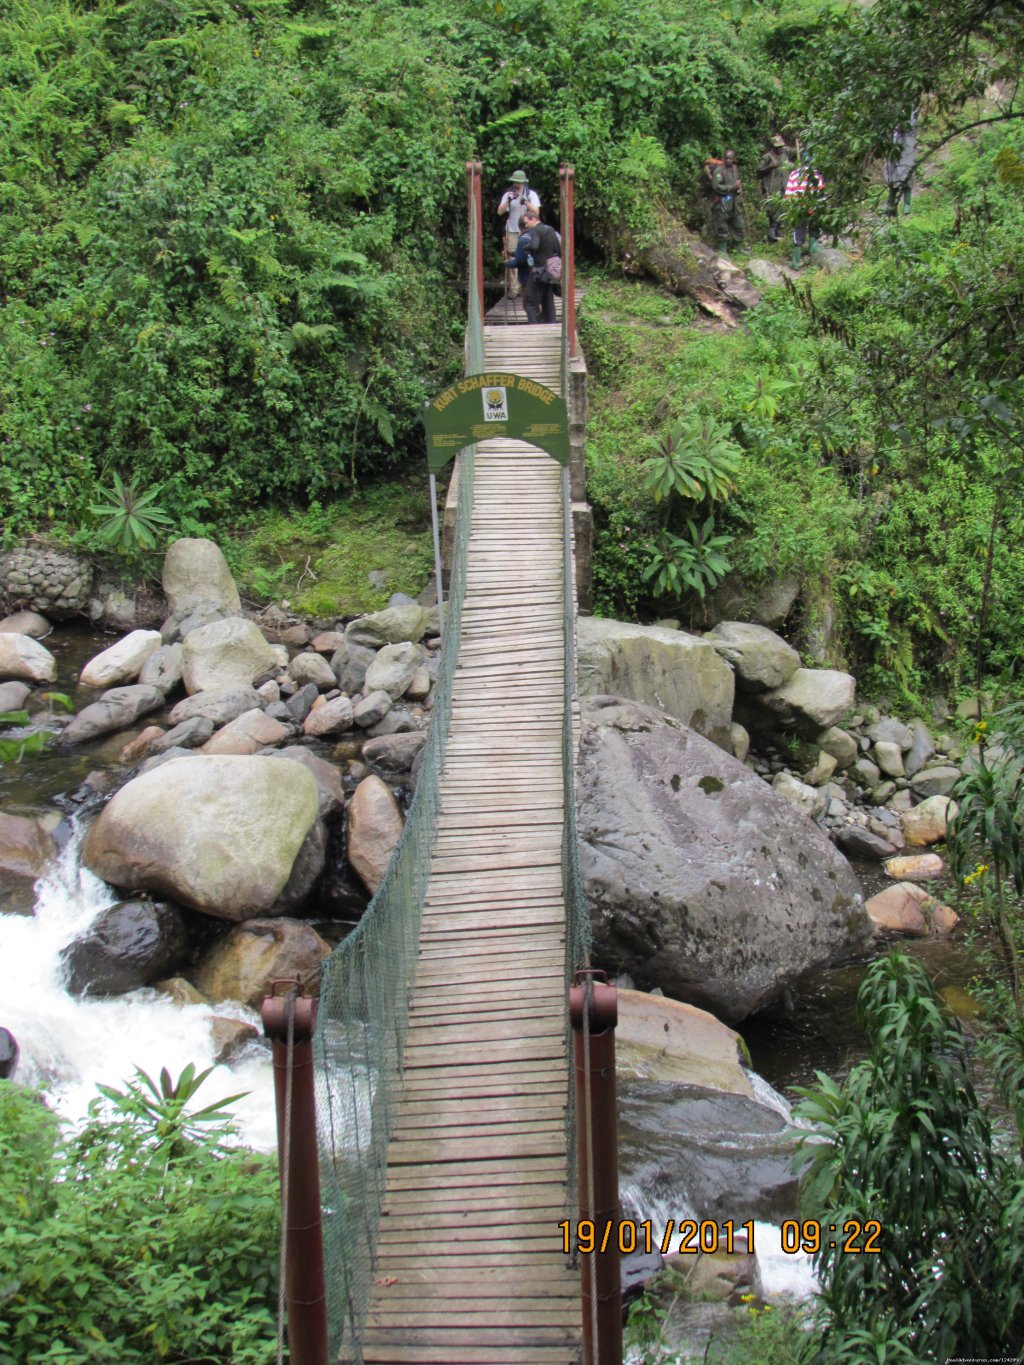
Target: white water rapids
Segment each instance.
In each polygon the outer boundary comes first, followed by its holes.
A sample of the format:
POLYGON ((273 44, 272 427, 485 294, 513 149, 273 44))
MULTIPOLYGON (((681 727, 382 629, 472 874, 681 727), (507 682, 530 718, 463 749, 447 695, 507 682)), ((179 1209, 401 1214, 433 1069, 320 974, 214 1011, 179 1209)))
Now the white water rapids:
MULTIPOLYGON (((37 884, 35 916, 0 914, 0 1024, 12 1031, 21 1051, 15 1079, 21 1084, 44 1089, 52 1106, 71 1120, 82 1120, 99 1083, 122 1088, 139 1067, 155 1080, 165 1066, 174 1080, 190 1061, 200 1071, 215 1064, 210 1021, 215 1015, 244 1019, 260 1026, 257 1014, 239 1005, 177 1005, 154 990, 142 989, 117 998, 73 999, 62 987, 60 950, 83 932, 100 911, 118 899, 111 888, 88 872, 79 862, 80 833, 64 849, 37 884)), ((264 1151, 276 1147, 276 1127, 270 1054, 255 1047, 231 1068, 218 1065, 197 1094, 196 1107, 242 1092, 249 1092, 230 1107, 243 1142, 264 1151)))

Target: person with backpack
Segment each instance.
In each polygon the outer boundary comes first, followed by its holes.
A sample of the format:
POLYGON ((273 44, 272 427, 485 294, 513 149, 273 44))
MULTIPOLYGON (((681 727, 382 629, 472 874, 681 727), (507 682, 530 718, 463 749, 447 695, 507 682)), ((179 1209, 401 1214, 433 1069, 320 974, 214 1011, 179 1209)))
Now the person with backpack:
POLYGON ((556 230, 540 221, 539 211, 531 207, 526 209, 521 217, 521 232, 514 255, 506 259, 506 267, 516 269, 523 289, 524 307, 529 323, 555 323, 557 319, 554 298, 554 283, 561 278, 561 239, 556 230))
POLYGON ((770 145, 761 158, 756 172, 761 195, 764 202, 768 220, 767 241, 774 242, 781 240, 780 224, 782 201, 788 178, 785 162, 795 160, 795 153, 788 149, 783 138, 777 134, 771 137, 770 145))

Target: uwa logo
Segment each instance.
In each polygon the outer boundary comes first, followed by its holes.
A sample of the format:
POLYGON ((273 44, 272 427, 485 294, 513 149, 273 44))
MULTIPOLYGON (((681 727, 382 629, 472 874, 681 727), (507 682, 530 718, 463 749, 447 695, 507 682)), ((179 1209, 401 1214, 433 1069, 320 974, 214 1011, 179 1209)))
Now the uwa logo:
POLYGON ((507 396, 507 390, 503 387, 490 387, 482 390, 484 417, 485 422, 505 422, 509 420, 507 396))

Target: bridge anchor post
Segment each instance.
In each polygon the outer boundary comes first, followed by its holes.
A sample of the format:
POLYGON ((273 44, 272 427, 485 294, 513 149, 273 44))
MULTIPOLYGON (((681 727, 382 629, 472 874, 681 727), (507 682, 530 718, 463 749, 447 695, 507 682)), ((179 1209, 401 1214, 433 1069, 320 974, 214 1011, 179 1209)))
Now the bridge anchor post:
POLYGON ((328 1341, 312 1047, 316 1016, 316 1000, 301 994, 299 981, 274 981, 271 990, 282 984, 293 988, 285 994, 265 997, 261 1011, 265 1035, 272 1040, 280 1176, 282 1193, 282 1253, 290 1365, 328 1365, 328 1341))
POLYGON ((584 1365, 622 1365, 623 1337, 619 1236, 620 1217, 617 1154, 617 1105, 615 1059, 615 1028, 617 1021, 617 988, 594 978, 605 974, 586 970, 577 972, 569 994, 570 1019, 574 1032, 580 1220, 594 1223, 594 1251, 581 1257, 584 1365))

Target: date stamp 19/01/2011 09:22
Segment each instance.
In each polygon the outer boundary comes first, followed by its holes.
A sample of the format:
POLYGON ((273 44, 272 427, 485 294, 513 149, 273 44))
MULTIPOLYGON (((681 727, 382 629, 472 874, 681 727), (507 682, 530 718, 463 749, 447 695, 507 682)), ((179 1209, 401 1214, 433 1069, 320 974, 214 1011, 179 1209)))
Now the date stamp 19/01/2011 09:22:
MULTIPOLYGON (((574 1221, 566 1219, 557 1224, 565 1255, 575 1252, 586 1255, 617 1249, 622 1254, 658 1251, 662 1254, 732 1254, 737 1251, 754 1252, 754 1219, 745 1222, 684 1219, 669 1221, 660 1237, 651 1220, 609 1219, 602 1225, 587 1219, 574 1221)), ((847 1254, 881 1253, 882 1224, 875 1220, 830 1223, 807 1219, 783 1221, 780 1228, 780 1246, 784 1255, 815 1254, 825 1248, 847 1254)))

